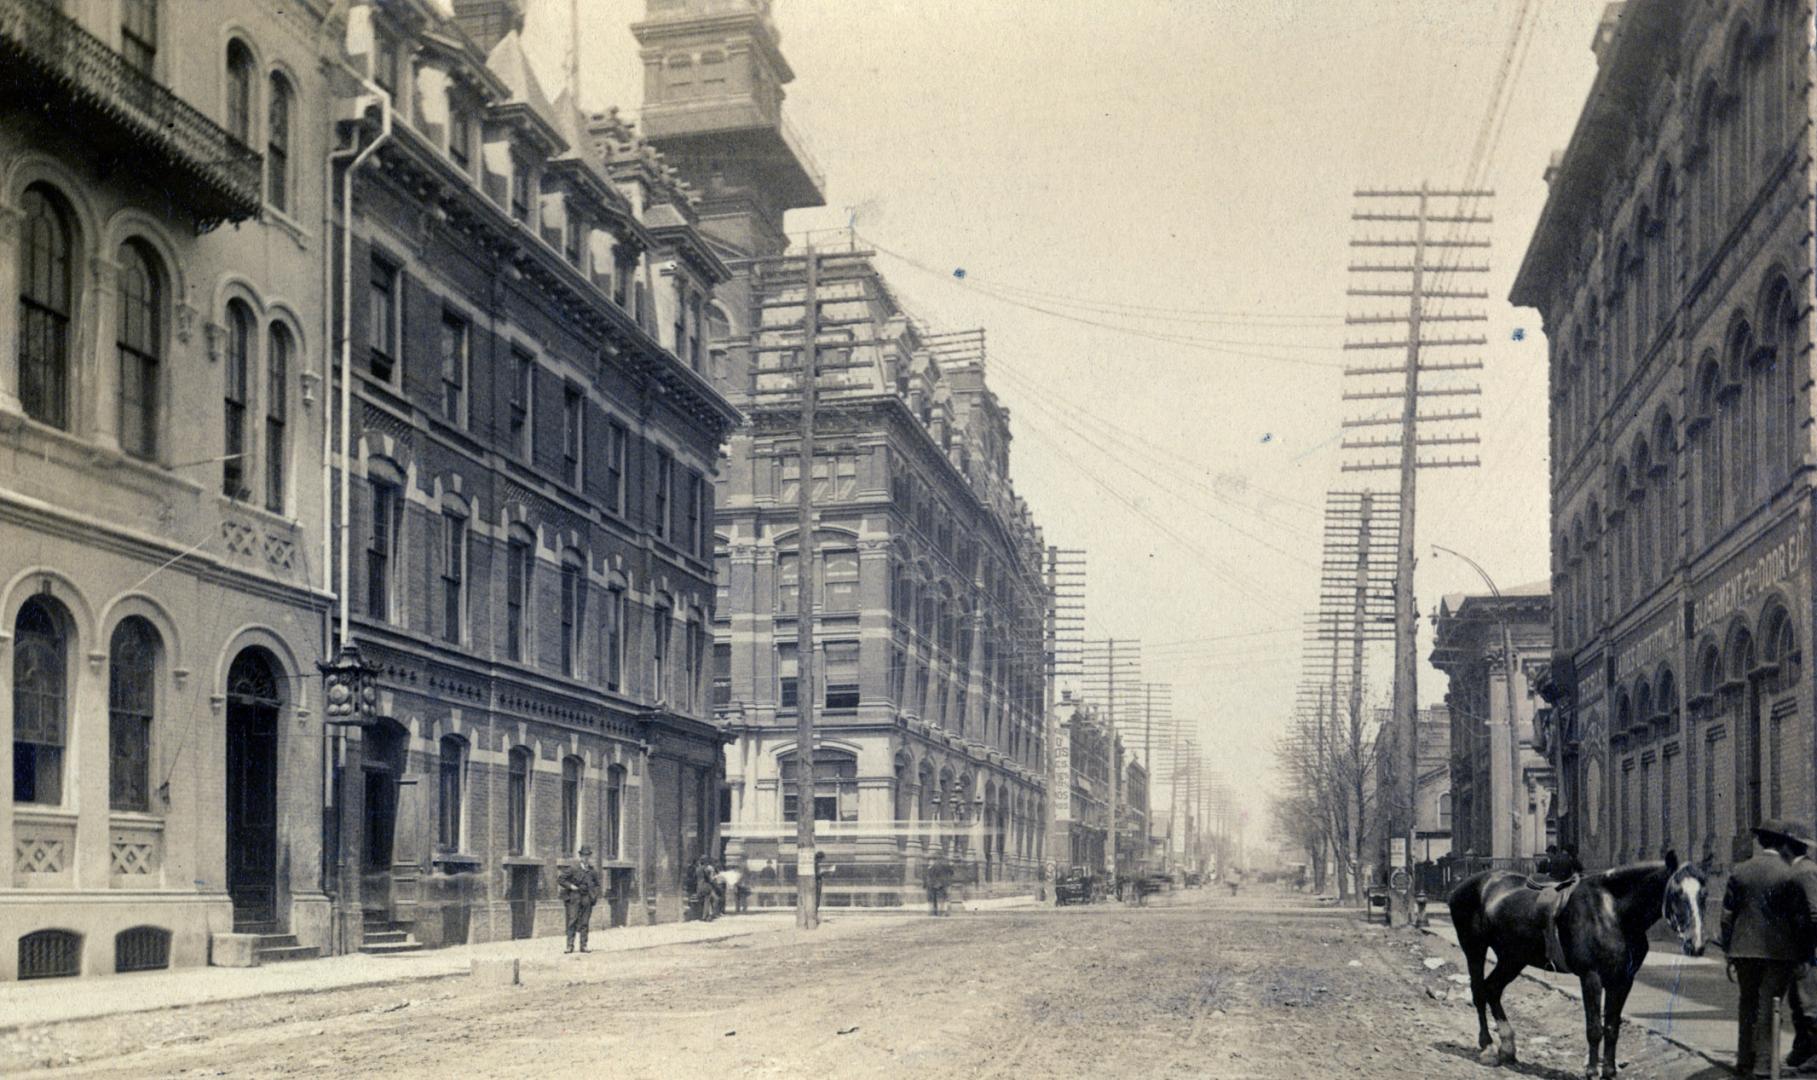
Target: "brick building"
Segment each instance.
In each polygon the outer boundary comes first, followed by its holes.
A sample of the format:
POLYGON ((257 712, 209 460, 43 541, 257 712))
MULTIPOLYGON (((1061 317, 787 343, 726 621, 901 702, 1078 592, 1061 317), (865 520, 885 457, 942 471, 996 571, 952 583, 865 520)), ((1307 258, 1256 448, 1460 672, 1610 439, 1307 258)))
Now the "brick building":
POLYGON ((207 964, 212 937, 240 929, 267 933, 267 952, 307 955, 328 945, 330 917, 322 861, 323 743, 315 664, 323 654, 325 609, 319 457, 324 340, 322 186, 329 106, 319 42, 324 4, 63 3, 0 0, 0 285, 10 317, 0 320, 0 661, 7 689, 0 701, 0 774, 11 778, 0 812, 0 980, 207 964))
POLYGON ((1513 290, 1513 302, 1540 310, 1549 343, 1554 631, 1558 652, 1550 668, 1557 738, 1549 741, 1560 780, 1560 835, 1593 867, 1656 855, 1665 846, 1720 872, 1748 850, 1751 826, 1767 815, 1809 821, 1814 813, 1811 681, 1802 671, 1802 645, 1812 633, 1811 522, 1811 15, 1804 4, 1634 1, 1610 8, 1593 44, 1600 69, 1570 142, 1548 171, 1550 193, 1513 290))

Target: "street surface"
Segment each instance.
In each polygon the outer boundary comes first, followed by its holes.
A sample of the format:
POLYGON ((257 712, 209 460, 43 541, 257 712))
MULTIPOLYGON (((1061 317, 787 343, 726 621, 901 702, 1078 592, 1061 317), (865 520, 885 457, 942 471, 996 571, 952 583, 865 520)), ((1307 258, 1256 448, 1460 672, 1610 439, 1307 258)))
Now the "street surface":
MULTIPOLYGON (((39 1068, 35 1076, 288 1076, 485 1077, 527 1076, 944 1077, 1486 1078, 1502 1074, 1475 1062, 1475 1020, 1456 968, 1422 962, 1457 954, 1439 939, 1363 924, 1354 913, 1260 890, 1231 897, 1206 890, 1162 894, 1147 906, 1031 907, 942 918, 836 913, 812 936, 788 929, 708 943, 574 957, 526 968, 523 987, 480 986, 461 978, 266 998, 31 1028, 0 1035, 0 1074, 39 1068)), ((1506 995, 1524 1059, 1508 1074, 1565 1080, 1582 1074, 1581 1006, 1555 991, 1522 979, 1506 995)), ((1629 1023, 1621 1040, 1624 1076, 1675 1080, 1728 1074, 1629 1023)))

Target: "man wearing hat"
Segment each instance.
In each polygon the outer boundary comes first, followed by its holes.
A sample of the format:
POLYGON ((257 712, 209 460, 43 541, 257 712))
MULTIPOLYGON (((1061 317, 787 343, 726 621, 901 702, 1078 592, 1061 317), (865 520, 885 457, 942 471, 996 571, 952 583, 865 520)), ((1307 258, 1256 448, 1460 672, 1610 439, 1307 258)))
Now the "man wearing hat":
POLYGON ((1817 942, 1817 876, 1800 872, 1793 864, 1813 845, 1806 830, 1782 819, 1767 819, 1754 828, 1757 850, 1753 857, 1733 868, 1724 897, 1720 937, 1739 990, 1736 1071, 1742 1075, 1767 1075, 1772 1053, 1771 1017, 1779 999, 1786 993, 1817 942))
POLYGON ((602 893, 599 872, 591 864, 591 846, 582 846, 578 852, 578 862, 562 868, 558 877, 558 890, 565 906, 567 942, 565 952, 572 953, 575 949, 575 940, 578 933, 580 952, 587 953, 590 916, 593 908, 602 893))

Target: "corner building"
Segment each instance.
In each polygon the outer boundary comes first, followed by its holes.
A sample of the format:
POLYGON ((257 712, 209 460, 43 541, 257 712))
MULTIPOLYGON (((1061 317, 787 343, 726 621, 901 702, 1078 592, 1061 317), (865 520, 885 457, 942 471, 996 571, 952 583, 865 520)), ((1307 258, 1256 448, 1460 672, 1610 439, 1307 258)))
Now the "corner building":
POLYGON ((1549 344, 1554 635, 1558 645, 1550 673, 1555 729, 1546 741, 1559 776, 1560 841, 1575 844, 1590 867, 1652 857, 1669 847, 1719 873, 1748 854, 1751 826, 1769 815, 1808 821, 1814 817, 1812 687, 1801 662, 1814 611, 1811 556, 1812 16, 1806 3, 1635 0, 1609 9, 1594 43, 1600 68, 1576 130, 1548 173, 1550 193, 1512 294, 1513 303, 1540 309, 1549 344))

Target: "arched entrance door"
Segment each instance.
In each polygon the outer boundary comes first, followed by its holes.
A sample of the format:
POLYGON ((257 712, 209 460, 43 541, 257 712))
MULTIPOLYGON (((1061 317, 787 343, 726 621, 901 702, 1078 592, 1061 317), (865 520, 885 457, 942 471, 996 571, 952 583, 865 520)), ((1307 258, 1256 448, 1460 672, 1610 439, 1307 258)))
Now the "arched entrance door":
POLYGON ((227 684, 225 817, 227 889, 233 902, 235 928, 256 932, 270 928, 276 922, 277 812, 277 722, 283 699, 276 664, 265 650, 253 648, 242 651, 230 667, 227 684))
POLYGON ((394 720, 382 718, 363 732, 364 824, 362 842, 362 899, 365 910, 389 912, 392 906, 392 876, 399 802, 399 783, 405 771, 408 731, 394 720))

